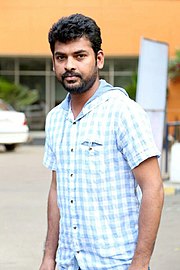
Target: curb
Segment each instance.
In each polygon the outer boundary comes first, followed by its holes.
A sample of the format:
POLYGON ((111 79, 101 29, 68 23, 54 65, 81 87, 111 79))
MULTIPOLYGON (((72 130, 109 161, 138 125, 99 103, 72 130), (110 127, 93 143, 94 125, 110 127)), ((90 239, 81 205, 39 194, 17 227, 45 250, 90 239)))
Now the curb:
POLYGON ((29 140, 28 144, 31 145, 44 145, 45 143, 45 131, 30 131, 29 134, 29 140))
POLYGON ((174 195, 180 193, 180 183, 172 183, 168 182, 170 183, 164 183, 164 191, 165 195, 174 195))

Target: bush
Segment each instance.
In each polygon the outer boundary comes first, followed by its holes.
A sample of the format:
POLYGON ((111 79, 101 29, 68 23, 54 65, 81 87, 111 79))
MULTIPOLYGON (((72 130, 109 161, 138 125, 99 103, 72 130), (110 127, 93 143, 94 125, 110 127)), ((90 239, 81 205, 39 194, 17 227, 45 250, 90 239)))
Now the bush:
POLYGON ((180 50, 177 50, 175 54, 175 57, 169 61, 169 66, 168 70, 169 76, 170 79, 175 80, 175 79, 180 78, 180 50))
POLYGON ((32 104, 38 100, 39 99, 39 95, 37 90, 31 90, 26 87, 19 84, 18 85, 7 81, 2 78, 0 78, 0 99, 2 99, 6 102, 13 106, 17 111, 21 110, 28 105, 32 104))
POLYGON ((134 72, 131 78, 131 83, 126 86, 125 88, 130 98, 134 100, 136 99, 136 95, 137 81, 137 72, 134 72))

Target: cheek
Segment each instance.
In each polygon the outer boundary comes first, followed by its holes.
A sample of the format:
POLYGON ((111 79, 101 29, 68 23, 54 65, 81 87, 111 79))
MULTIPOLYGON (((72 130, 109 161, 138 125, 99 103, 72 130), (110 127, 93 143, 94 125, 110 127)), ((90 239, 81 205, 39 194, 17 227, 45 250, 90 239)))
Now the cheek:
POLYGON ((94 73, 95 69, 96 71, 97 66, 94 60, 92 63, 92 61, 87 63, 86 64, 84 67, 84 69, 82 69, 82 73, 84 73, 89 74, 94 73))
POLYGON ((56 75, 60 75, 61 76, 64 72, 62 65, 56 65, 58 64, 54 65, 54 70, 56 75))

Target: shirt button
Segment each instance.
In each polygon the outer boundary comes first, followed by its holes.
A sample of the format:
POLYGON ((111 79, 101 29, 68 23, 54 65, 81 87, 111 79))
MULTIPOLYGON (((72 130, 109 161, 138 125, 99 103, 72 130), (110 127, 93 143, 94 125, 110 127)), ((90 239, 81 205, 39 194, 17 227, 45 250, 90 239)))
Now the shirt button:
POLYGON ((77 227, 76 226, 72 228, 76 229, 74 230, 76 230, 77 227))
POLYGON ((73 122, 74 126, 76 123, 77 122, 73 122))
POLYGON ((70 176, 72 177, 73 175, 71 172, 70 176))
POLYGON ((73 200, 71 200, 71 203, 73 203, 73 200))
POLYGON ((73 148, 71 148, 71 152, 73 152, 73 148))
POLYGON ((77 251, 78 255, 80 252, 81 251, 77 251))

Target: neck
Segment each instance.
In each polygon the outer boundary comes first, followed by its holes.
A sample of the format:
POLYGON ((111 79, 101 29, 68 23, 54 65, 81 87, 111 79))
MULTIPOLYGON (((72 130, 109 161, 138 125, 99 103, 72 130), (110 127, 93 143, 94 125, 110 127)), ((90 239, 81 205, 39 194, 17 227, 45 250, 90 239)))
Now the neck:
POLYGON ((71 108, 74 116, 74 120, 77 117, 83 108, 85 104, 94 94, 99 86, 99 80, 98 80, 94 83, 93 87, 92 87, 87 91, 83 93, 79 94, 71 94, 71 108))

